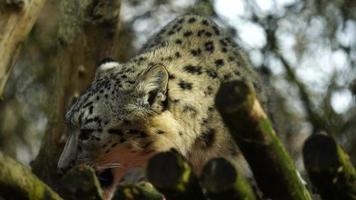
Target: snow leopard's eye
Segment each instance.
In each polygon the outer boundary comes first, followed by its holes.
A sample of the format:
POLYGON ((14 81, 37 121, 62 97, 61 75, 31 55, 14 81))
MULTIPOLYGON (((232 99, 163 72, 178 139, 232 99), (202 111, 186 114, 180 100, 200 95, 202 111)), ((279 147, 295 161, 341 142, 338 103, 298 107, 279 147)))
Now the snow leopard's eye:
POLYGON ((90 135, 94 132, 94 129, 91 129, 83 128, 79 130, 81 131, 80 132, 79 139, 84 140, 85 140, 89 139, 90 135))

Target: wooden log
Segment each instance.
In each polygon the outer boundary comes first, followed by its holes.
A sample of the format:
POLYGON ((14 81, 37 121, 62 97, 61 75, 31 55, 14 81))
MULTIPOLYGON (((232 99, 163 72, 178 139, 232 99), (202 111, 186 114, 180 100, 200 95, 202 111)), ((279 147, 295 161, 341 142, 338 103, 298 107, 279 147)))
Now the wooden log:
POLYGON ((217 158, 211 160, 204 166, 201 178, 201 183, 203 187, 206 191, 207 196, 212 200, 256 200, 257 198, 251 186, 247 180, 242 176, 238 174, 233 165, 226 160, 222 158, 217 158))
POLYGON ((18 162, 0 152, 0 197, 7 199, 15 199, 22 200, 20 199, 36 200, 40 199, 57 200, 62 200, 62 198, 47 185, 44 183, 27 168, 18 162))
POLYGON ((252 84, 245 80, 240 80, 222 84, 216 98, 216 104, 233 137, 242 151, 252 170, 259 188, 260 188, 266 198, 270 198, 276 200, 310 200, 311 196, 302 181, 292 160, 278 138, 274 130, 270 121, 263 110, 257 98, 252 84))
POLYGON ((311 181, 321 196, 323 200, 337 200, 341 199, 346 200, 356 200, 356 171, 351 162, 348 155, 343 150, 335 141, 334 139, 329 136, 320 134, 316 134, 309 137, 304 144, 303 151, 304 165, 311 181))
POLYGON ((175 151, 166 152, 160 153, 151 158, 148 164, 147 171, 147 175, 148 179, 167 199, 172 200, 183 200, 187 199, 202 200, 206 199, 199 184, 198 179, 193 172, 190 165, 188 164, 184 158, 175 151))

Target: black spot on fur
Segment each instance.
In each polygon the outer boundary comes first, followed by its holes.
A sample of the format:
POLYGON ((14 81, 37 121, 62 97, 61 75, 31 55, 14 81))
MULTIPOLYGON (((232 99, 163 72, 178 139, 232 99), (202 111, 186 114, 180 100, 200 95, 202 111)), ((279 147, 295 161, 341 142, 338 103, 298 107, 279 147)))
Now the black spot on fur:
POLYGON ((112 148, 118 145, 118 143, 114 143, 111 145, 111 149, 112 148))
POLYGON ((220 30, 217 28, 219 27, 213 26, 213 29, 216 35, 220 35, 220 30))
POLYGON ((210 42, 207 42, 204 44, 205 48, 205 50, 211 53, 214 51, 214 45, 212 41, 208 41, 210 42))
POLYGON ((182 44, 182 40, 178 39, 174 41, 176 42, 174 43, 178 44, 182 44))
POLYGON ((186 82, 182 80, 181 80, 178 85, 184 90, 191 90, 192 88, 192 83, 186 82))
POLYGON ((204 91, 204 93, 206 96, 211 95, 212 95, 213 89, 211 86, 208 86, 206 91, 204 91))
POLYGON ((161 130, 158 129, 156 132, 158 134, 164 134, 165 132, 161 130))
POLYGON ((203 20, 202 20, 201 24, 205 25, 206 26, 210 25, 209 24, 209 22, 205 19, 203 20))
POLYGON ((94 118, 88 118, 90 119, 85 119, 84 124, 88 124, 95 121, 94 118))
POLYGON ((212 33, 211 32, 207 32, 206 31, 205 36, 210 37, 212 36, 212 33))
POLYGON ((119 142, 122 143, 126 142, 126 139, 122 137, 123 138, 120 138, 119 142))
POLYGON ((197 20, 196 19, 192 17, 192 19, 191 17, 188 21, 188 23, 193 23, 197 20))
POLYGON ((195 49, 190 50, 190 51, 193 56, 197 56, 201 54, 201 49, 199 48, 195 50, 195 49))
POLYGON ((201 126, 206 126, 208 123, 209 122, 207 118, 205 118, 203 119, 201 124, 203 125, 201 126))
POLYGON ((180 58, 181 56, 182 55, 178 52, 175 52, 175 56, 176 58, 180 58))
POLYGON ((173 60, 172 56, 169 56, 165 58, 166 60, 171 61, 173 60))
POLYGON ((178 99, 172 99, 171 101, 174 103, 179 103, 180 100, 178 99))
POLYGON ((186 37, 188 37, 192 35, 194 33, 191 31, 188 31, 184 32, 183 36, 186 37))
POLYGON ((223 53, 226 53, 227 52, 227 48, 224 47, 221 49, 223 53))
POLYGON ((208 148, 212 146, 214 144, 216 137, 215 133, 216 134, 215 130, 210 128, 211 129, 209 129, 201 134, 200 139, 202 143, 202 147, 204 148, 208 148))
POLYGON ((109 129, 108 132, 110 134, 122 135, 123 134, 122 130, 118 129, 109 129))
POLYGON ((173 35, 175 32, 172 30, 167 33, 169 35, 173 35))
POLYGON ((205 31, 205 30, 200 30, 197 32, 197 36, 201 37, 204 33, 205 31))
POLYGON ((220 39, 219 41, 222 46, 227 46, 227 44, 224 40, 220 39))
POLYGON ((222 59, 219 59, 215 60, 215 65, 216 67, 220 67, 224 65, 224 61, 222 59))
POLYGON ((173 74, 169 74, 169 79, 171 80, 175 79, 175 76, 173 74))
POLYGON ((203 67, 199 66, 188 65, 184 67, 184 70, 189 73, 193 74, 198 75, 202 74, 202 68, 203 67))
POLYGON ((207 69, 206 72, 208 76, 214 79, 217 78, 217 74, 214 70, 210 69, 207 69))
POLYGON ((92 114, 93 112, 93 108, 95 107, 91 106, 89 108, 89 113, 92 114))

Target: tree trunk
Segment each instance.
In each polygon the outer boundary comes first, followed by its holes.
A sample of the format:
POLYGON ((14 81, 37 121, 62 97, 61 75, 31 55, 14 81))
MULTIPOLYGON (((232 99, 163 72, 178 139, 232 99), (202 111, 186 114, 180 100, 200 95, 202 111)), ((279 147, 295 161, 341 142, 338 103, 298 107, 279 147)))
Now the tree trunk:
POLYGON ((60 2, 61 12, 59 18, 61 20, 58 29, 58 36, 52 40, 57 43, 55 52, 51 55, 46 64, 53 69, 53 84, 50 86, 53 92, 48 103, 48 109, 49 121, 47 130, 42 142, 42 145, 39 153, 32 165, 33 171, 47 183, 56 188, 57 180, 59 176, 57 169, 57 161, 65 142, 66 130, 64 123, 64 119, 65 111, 70 101, 84 91, 93 79, 95 72, 97 62, 105 57, 113 55, 117 45, 115 41, 118 31, 120 6, 121 0, 87 0, 83 1, 75 0, 64 0, 60 2))

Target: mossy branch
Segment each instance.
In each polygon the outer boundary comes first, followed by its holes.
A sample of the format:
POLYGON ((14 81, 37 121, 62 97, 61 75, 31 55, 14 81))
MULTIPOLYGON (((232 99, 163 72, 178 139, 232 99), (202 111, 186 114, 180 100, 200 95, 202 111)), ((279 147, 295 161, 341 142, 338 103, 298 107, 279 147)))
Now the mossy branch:
POLYGON ((62 198, 48 186, 32 173, 29 169, 25 167, 21 164, 9 157, 0 152, 0 197, 7 199, 23 199, 36 200, 40 199, 57 200, 62 200, 62 198))
POLYGON ((340 199, 347 200, 356 200, 356 171, 351 162, 348 155, 343 150, 335 141, 334 139, 328 136, 320 134, 310 136, 305 143, 303 148, 304 164, 312 183, 317 189, 323 200, 336 200, 340 199))
POLYGON ((216 104, 223 118, 234 138, 248 162, 252 170, 258 185, 265 197, 271 198, 275 200, 310 200, 311 196, 300 178, 292 160, 278 138, 274 130, 270 121, 266 115, 256 97, 252 84, 245 80, 223 83, 216 98, 216 104))
POLYGON ((206 199, 199 184, 198 179, 193 172, 189 164, 181 155, 174 151, 160 153, 151 158, 148 164, 147 171, 147 176, 150 182, 161 192, 170 200, 183 200, 187 199, 202 200, 206 199))
POLYGON ((121 199, 130 200, 162 200, 164 199, 163 195, 156 190, 152 185, 151 183, 147 182, 140 182, 140 183, 133 185, 122 185, 118 187, 113 198, 113 200, 123 200, 121 199))
POLYGON ((201 179, 202 186, 206 189, 206 193, 210 200, 215 200, 254 200, 258 199, 255 194, 251 186, 244 176, 238 175, 233 165, 226 160, 222 158, 217 158, 211 160, 204 166, 202 174, 201 179))

